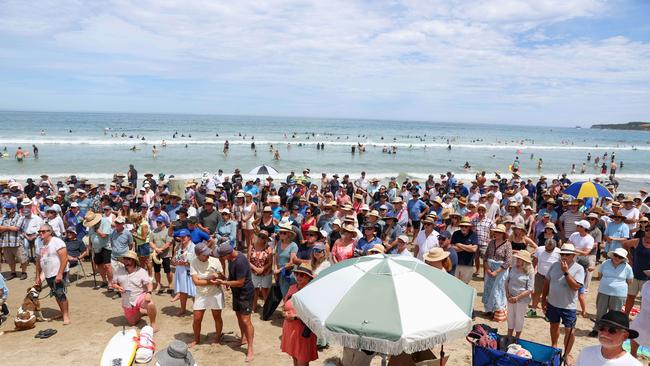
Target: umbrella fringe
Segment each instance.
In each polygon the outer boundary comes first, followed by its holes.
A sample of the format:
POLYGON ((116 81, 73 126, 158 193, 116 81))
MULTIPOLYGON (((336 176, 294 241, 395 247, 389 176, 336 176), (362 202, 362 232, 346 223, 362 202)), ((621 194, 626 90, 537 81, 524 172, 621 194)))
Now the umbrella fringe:
MULTIPOLYGON (((460 329, 419 340, 409 341, 402 339, 396 341, 392 341, 378 338, 362 336, 354 334, 346 334, 333 332, 324 327, 315 319, 308 319, 305 323, 318 337, 323 339, 330 343, 334 343, 349 348, 367 350, 389 355, 398 355, 405 352, 409 354, 433 348, 434 346, 445 343, 450 335, 452 339, 457 334, 463 336, 469 332, 469 329, 460 329)), ((471 322, 468 327, 471 328, 471 322)))

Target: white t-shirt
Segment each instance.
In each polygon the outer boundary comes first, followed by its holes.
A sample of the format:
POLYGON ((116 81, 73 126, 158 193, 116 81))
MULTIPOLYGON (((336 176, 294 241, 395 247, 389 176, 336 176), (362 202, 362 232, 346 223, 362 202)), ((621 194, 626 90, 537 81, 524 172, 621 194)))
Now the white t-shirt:
POLYGON ((560 260, 560 249, 556 247, 550 253, 546 251, 545 246, 540 246, 535 251, 534 255, 538 260, 538 267, 537 272, 545 277, 547 273, 552 264, 560 260))
POLYGON ((577 250, 590 252, 593 248, 594 244, 594 239, 589 233, 583 237, 576 231, 569 236, 568 240, 574 245, 577 250))
MULTIPOLYGON (((41 242, 39 246, 38 255, 42 271, 47 279, 57 275, 61 263, 57 251, 66 247, 65 243, 60 239, 56 237, 51 237, 49 244, 45 245, 41 242)), ((67 262, 64 272, 68 272, 68 265, 67 262)))
MULTIPOLYGON (((210 257, 204 262, 200 261, 198 257, 195 257, 190 264, 190 275, 197 275, 201 279, 207 279, 211 277, 216 277, 223 274, 223 269, 218 258, 210 257)), ((207 286, 196 286, 196 292, 202 296, 214 296, 223 292, 221 286, 215 285, 209 285, 207 286)))
MULTIPOLYGON (((622 208, 620 209, 620 213, 628 219, 638 221, 640 215, 640 211, 635 207, 634 207, 630 209, 622 208)), ((638 223, 633 223, 635 224, 627 224, 630 230, 631 231, 636 228, 637 224, 638 223)))
POLYGON ((439 247, 438 238, 439 233, 434 229, 431 234, 427 237, 424 230, 421 230, 417 236, 415 242, 419 249, 417 257, 418 259, 423 260, 423 255, 429 252, 429 250, 435 247, 439 247))
POLYGON ((605 359, 601 353, 601 346, 599 345, 592 346, 583 348, 577 359, 576 366, 642 366, 642 363, 626 352, 625 355, 616 359, 605 359))

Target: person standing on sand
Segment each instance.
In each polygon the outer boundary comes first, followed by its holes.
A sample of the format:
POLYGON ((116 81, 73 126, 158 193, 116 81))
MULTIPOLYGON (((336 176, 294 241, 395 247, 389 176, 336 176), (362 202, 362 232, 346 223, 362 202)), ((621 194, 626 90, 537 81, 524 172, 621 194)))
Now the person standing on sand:
POLYGON ((38 231, 40 240, 37 240, 37 246, 38 250, 36 264, 36 284, 40 286, 42 282, 41 277, 43 273, 50 290, 51 294, 53 294, 60 309, 64 325, 70 324, 69 305, 66 295, 65 289, 67 280, 68 268, 68 256, 65 243, 60 239, 54 236, 52 227, 47 224, 42 224, 38 231))
POLYGON ((191 347, 200 343, 201 329, 201 324, 206 310, 210 310, 215 324, 215 337, 214 344, 220 343, 221 339, 223 324, 221 314, 224 307, 224 294, 220 285, 217 285, 218 280, 224 280, 223 269, 221 263, 218 259, 211 256, 212 250, 205 241, 194 246, 195 256, 190 265, 190 273, 193 282, 196 287, 196 294, 193 309, 193 324, 194 340, 187 346, 191 347))
POLYGON ((628 339, 632 340, 636 339, 639 335, 637 331, 629 328, 629 318, 625 313, 618 311, 610 311, 597 321, 595 326, 598 330, 598 337, 600 344, 593 346, 583 348, 577 360, 576 366, 640 366, 643 364, 623 349, 623 343, 628 339))
POLYGON ((246 362, 251 362, 254 358, 254 352, 253 348, 254 338, 254 328, 251 321, 252 303, 254 292, 250 267, 248 260, 244 254, 234 250, 230 244, 224 243, 214 249, 214 256, 228 260, 228 280, 217 280, 216 285, 230 286, 232 293, 233 309, 236 315, 241 334, 241 346, 247 345, 247 351, 246 362))
POLYGON ((137 255, 134 251, 130 250, 120 256, 119 259, 123 266, 117 269, 114 276, 112 285, 115 290, 122 295, 122 306, 125 317, 130 326, 136 325, 143 316, 148 316, 150 321, 151 326, 155 332, 159 330, 156 322, 157 310, 152 298, 153 285, 149 275, 145 269, 139 266, 139 260, 137 255))

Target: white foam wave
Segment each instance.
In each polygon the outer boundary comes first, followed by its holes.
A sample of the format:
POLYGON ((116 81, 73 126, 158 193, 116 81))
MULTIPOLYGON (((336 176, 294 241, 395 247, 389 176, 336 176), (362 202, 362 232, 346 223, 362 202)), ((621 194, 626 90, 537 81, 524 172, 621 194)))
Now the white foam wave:
MULTIPOLYGON (((284 139, 282 140, 228 140, 230 145, 250 145, 253 141, 257 146, 272 144, 278 146, 283 146, 290 143, 294 146, 300 144, 309 146, 321 143, 328 145, 348 147, 359 143, 374 147, 392 146, 409 149, 438 148, 447 148, 448 144, 444 143, 400 142, 366 140, 368 141, 346 140, 304 140, 284 139)), ((590 150, 613 151, 629 150, 650 151, 650 146, 615 145, 601 146, 568 145, 564 144, 552 145, 493 144, 483 143, 473 143, 451 144, 452 149, 514 150, 528 151, 537 150, 568 150, 585 151, 590 150)), ((29 146, 33 144, 37 145, 81 145, 114 146, 161 146, 163 140, 144 140, 120 138, 94 139, 74 139, 40 138, 38 139, 0 139, 0 145, 22 145, 29 146)), ((167 145, 224 145, 225 140, 221 139, 210 140, 200 139, 181 138, 179 139, 165 140, 167 145)))
MULTIPOLYGON (((436 181, 440 181, 440 175, 446 172, 438 171, 440 172, 409 172, 405 173, 393 172, 367 172, 367 179, 375 177, 384 182, 388 181, 391 177, 406 176, 412 179, 416 179, 421 182, 427 179, 429 174, 433 174, 436 181)), ((109 181, 113 178, 113 173, 105 173, 51 172, 45 172, 54 181, 61 180, 71 175, 75 175, 79 178, 84 178, 94 182, 109 181)), ((650 174, 617 174, 616 178, 620 180, 650 182, 650 174)), ((598 174, 568 174, 567 177, 574 181, 581 181, 592 180, 596 178, 603 180, 607 180, 607 176, 598 174)), ((176 174, 173 172, 165 172, 167 179, 171 173, 178 179, 199 179, 203 176, 204 172, 193 172, 176 174)), ((14 179, 21 182, 29 178, 35 179, 39 174, 21 174, 11 175, 0 173, 0 179, 14 179)), ((530 178, 536 181, 540 175, 544 175, 549 179, 559 178, 562 172, 545 172, 541 174, 522 174, 522 178, 526 179, 530 178)), ((467 181, 472 181, 475 177, 475 173, 454 173, 455 177, 467 181)), ((282 172, 271 176, 277 182, 286 180, 285 179, 289 172, 282 172)), ((349 175, 351 180, 359 178, 360 174, 357 172, 351 173, 347 172, 336 172, 339 176, 349 175)), ((321 176, 321 172, 314 171, 312 174, 312 181, 318 182, 321 176)), ((245 174, 241 174, 246 179, 259 177, 262 179, 267 176, 256 176, 245 174)), ((505 173, 501 173, 501 177, 506 178, 510 178, 511 174, 505 173)), ((486 177, 490 178, 494 177, 494 172, 487 172, 486 177)), ((328 172, 326 176, 331 177, 335 172, 328 172)), ((228 172, 224 175, 231 176, 232 172, 228 172)), ((217 172, 207 172, 211 176, 217 172)))

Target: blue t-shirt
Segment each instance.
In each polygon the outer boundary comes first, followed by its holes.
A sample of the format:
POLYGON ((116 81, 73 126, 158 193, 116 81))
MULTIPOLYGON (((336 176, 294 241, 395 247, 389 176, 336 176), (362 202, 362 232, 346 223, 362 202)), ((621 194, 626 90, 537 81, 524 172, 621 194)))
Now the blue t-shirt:
POLYGON ((449 247, 448 251, 447 249, 446 251, 450 253, 449 257, 451 261, 452 265, 451 269, 448 273, 454 276, 455 276, 456 266, 457 268, 458 262, 458 255, 456 251, 453 247, 449 247))
POLYGON ((373 246, 377 244, 381 245, 382 243, 381 239, 377 238, 379 237, 374 237, 373 239, 369 241, 364 237, 362 237, 357 243, 356 248, 361 251, 365 252, 366 254, 368 250, 372 249, 373 246))
POLYGON ((109 238, 112 252, 111 252, 113 260, 118 260, 119 256, 125 253, 129 250, 130 245, 133 244, 133 238, 131 233, 127 230, 123 230, 121 233, 116 230, 114 230, 110 233, 109 238))
POLYGON ((627 297, 628 285, 626 281, 633 278, 633 271, 631 266, 625 262, 620 264, 616 267, 614 267, 612 260, 608 258, 600 267, 599 272, 602 273, 598 292, 606 295, 620 297, 627 297))
POLYGON ((414 200, 412 199, 408 201, 407 206, 409 217, 412 221, 420 221, 420 217, 419 216, 422 212, 424 210, 428 207, 427 206, 423 201, 419 200, 414 200))
POLYGON ((206 233, 197 227, 192 230, 190 230, 190 235, 191 239, 194 244, 197 244, 203 241, 208 241, 211 239, 210 235, 206 233))
MULTIPOLYGON (((614 222, 610 222, 607 227, 605 231, 605 235, 612 238, 629 238, 629 228, 627 224, 623 222, 619 224, 614 222)), ((605 246, 605 252, 613 251, 616 249, 621 247, 621 243, 618 241, 608 241, 605 246)))

